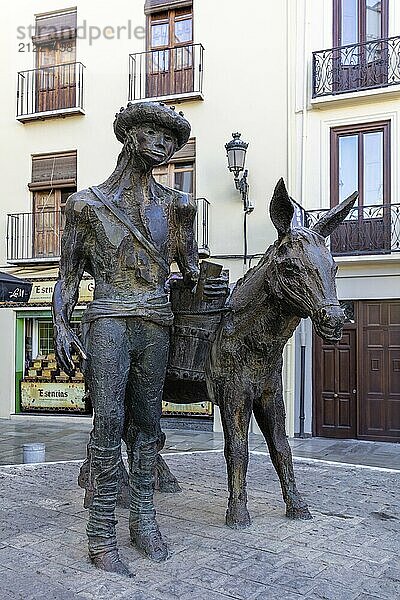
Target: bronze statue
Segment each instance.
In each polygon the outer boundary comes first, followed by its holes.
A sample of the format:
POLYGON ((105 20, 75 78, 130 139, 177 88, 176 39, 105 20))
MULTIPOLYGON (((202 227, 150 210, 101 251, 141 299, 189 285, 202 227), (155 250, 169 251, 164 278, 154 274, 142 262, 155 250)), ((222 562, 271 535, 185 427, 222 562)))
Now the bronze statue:
POLYGON ((282 391, 282 358, 284 347, 302 318, 310 317, 318 335, 331 342, 339 341, 345 319, 338 301, 335 282, 336 266, 324 241, 348 214, 357 198, 356 193, 328 212, 311 230, 304 227, 292 227, 294 208, 281 178, 276 187, 270 205, 270 216, 278 234, 278 239, 266 252, 258 264, 236 284, 229 299, 206 365, 206 376, 210 397, 220 407, 225 443, 225 454, 228 476, 229 499, 226 520, 227 525, 235 528, 250 525, 250 517, 247 509, 246 476, 248 461, 248 429, 252 411, 267 443, 271 459, 279 478, 286 507, 286 516, 295 519, 307 519, 312 518, 296 487, 291 452, 285 429, 285 410, 282 391))
MULTIPOLYGON (((247 507, 246 478, 248 459, 248 433, 250 418, 253 412, 267 443, 272 461, 280 480, 287 517, 294 519, 310 519, 311 515, 296 486, 291 452, 285 429, 285 410, 282 392, 282 357, 284 347, 302 318, 311 317, 317 335, 332 343, 341 338, 345 318, 337 298, 335 282, 336 266, 324 241, 346 217, 357 199, 357 192, 330 210, 311 230, 304 227, 292 227, 294 206, 281 179, 276 186, 270 206, 270 216, 278 234, 278 239, 266 252, 258 264, 236 283, 225 305, 219 296, 202 299, 190 294, 179 281, 173 281, 171 297, 175 320, 164 392, 164 397, 177 403, 196 402, 208 399, 219 406, 223 426, 228 477, 229 498, 226 520, 227 525, 234 528, 246 527, 251 522, 247 507)), ((179 485, 160 456, 163 468, 158 470, 159 490, 164 491, 179 491, 179 485)))
POLYGON ((90 438, 87 477, 89 516, 87 530, 90 558, 96 567, 129 575, 129 571, 119 558, 115 530, 115 507, 117 496, 117 475, 121 467, 121 437, 126 441, 128 451, 130 498, 130 534, 132 542, 142 552, 158 562, 167 558, 167 550, 156 521, 153 500, 154 478, 157 450, 163 443, 160 427, 161 401, 168 354, 170 326, 174 318, 165 288, 172 261, 176 261, 183 276, 184 285, 192 290, 198 279, 198 256, 193 227, 196 209, 190 195, 159 185, 152 176, 153 167, 169 160, 188 140, 191 127, 182 114, 162 104, 143 102, 122 107, 114 122, 115 135, 123 145, 115 170, 103 184, 72 194, 66 205, 66 222, 62 243, 59 280, 54 289, 53 310, 56 355, 60 366, 68 373, 73 367, 71 352, 78 352, 84 360, 85 379, 94 410, 94 427, 90 438), (78 298, 79 282, 85 270, 95 279, 94 299, 85 312, 82 322, 82 343, 70 328, 71 315, 78 298))

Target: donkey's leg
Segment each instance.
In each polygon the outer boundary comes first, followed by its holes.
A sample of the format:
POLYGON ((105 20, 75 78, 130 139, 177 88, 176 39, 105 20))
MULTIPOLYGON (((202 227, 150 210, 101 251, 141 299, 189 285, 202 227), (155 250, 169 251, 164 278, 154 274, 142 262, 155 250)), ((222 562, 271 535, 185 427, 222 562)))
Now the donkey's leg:
POLYGON ((164 446, 166 435, 161 431, 157 447, 156 468, 155 485, 155 489, 161 492, 171 493, 180 492, 181 490, 177 479, 170 470, 167 464, 162 457, 160 453, 164 446))
POLYGON ((225 443, 224 450, 227 468, 229 496, 228 506, 226 514, 226 523, 229 527, 236 528, 246 527, 250 525, 250 518, 247 508, 246 477, 248 462, 248 431, 252 407, 250 398, 247 398, 236 377, 230 383, 226 382, 225 388, 220 390, 218 396, 225 443))
POLYGON ((282 392, 281 374, 279 372, 279 379, 275 385, 265 391, 262 397, 254 402, 254 414, 258 424, 266 440, 269 450, 271 459, 279 478, 286 507, 286 516, 293 519, 311 519, 312 517, 306 504, 297 489, 295 481, 292 458, 292 453, 287 439, 285 427, 285 410, 282 392))

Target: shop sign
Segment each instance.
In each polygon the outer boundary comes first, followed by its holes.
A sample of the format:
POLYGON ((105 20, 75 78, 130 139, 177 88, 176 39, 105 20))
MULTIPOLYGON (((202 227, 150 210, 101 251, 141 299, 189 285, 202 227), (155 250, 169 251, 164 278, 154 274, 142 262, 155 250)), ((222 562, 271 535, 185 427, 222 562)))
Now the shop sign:
POLYGON ((212 414, 212 403, 207 401, 200 403, 176 404, 177 403, 167 402, 163 401, 162 406, 162 410, 163 414, 195 414, 211 416, 212 414))
MULTIPOLYGON (((56 281, 39 280, 33 282, 31 295, 29 300, 29 304, 38 304, 51 303, 54 289, 56 281)), ((94 284, 94 280, 82 280, 79 289, 79 296, 78 303, 87 303, 93 300, 94 284)))
POLYGON ((84 399, 85 391, 85 387, 84 383, 60 383, 42 382, 44 383, 21 381, 21 406, 23 410, 52 410, 85 411, 85 404, 84 399))

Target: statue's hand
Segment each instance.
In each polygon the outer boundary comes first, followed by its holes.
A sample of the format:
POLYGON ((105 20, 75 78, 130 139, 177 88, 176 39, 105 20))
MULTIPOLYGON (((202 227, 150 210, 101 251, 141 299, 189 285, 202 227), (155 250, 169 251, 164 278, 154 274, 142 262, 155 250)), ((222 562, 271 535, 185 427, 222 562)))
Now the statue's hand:
POLYGON ((199 279, 199 272, 197 271, 191 271, 187 273, 183 276, 184 285, 194 291, 199 279))
POLYGON ((57 324, 55 327, 55 352, 57 361, 60 367, 70 376, 75 367, 72 357, 73 350, 75 351, 81 356, 82 360, 87 358, 86 352, 81 342, 75 333, 70 327, 63 324, 57 324))
POLYGON ((219 277, 210 277, 205 280, 204 289, 204 295, 205 299, 210 300, 221 298, 221 297, 226 298, 229 294, 229 283, 228 279, 224 275, 219 277))

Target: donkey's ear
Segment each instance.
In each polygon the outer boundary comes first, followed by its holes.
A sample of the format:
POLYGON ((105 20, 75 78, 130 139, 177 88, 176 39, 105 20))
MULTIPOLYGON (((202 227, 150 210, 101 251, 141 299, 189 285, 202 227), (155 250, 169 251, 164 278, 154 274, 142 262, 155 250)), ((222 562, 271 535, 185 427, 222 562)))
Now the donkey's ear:
POLYGON ((278 233, 278 237, 281 238, 289 233, 294 212, 294 206, 287 192, 283 178, 281 178, 276 185, 270 205, 269 211, 271 219, 278 233))
POLYGON ((324 237, 329 236, 347 216, 354 205, 358 197, 358 192, 355 192, 339 204, 328 211, 311 229, 324 237))

